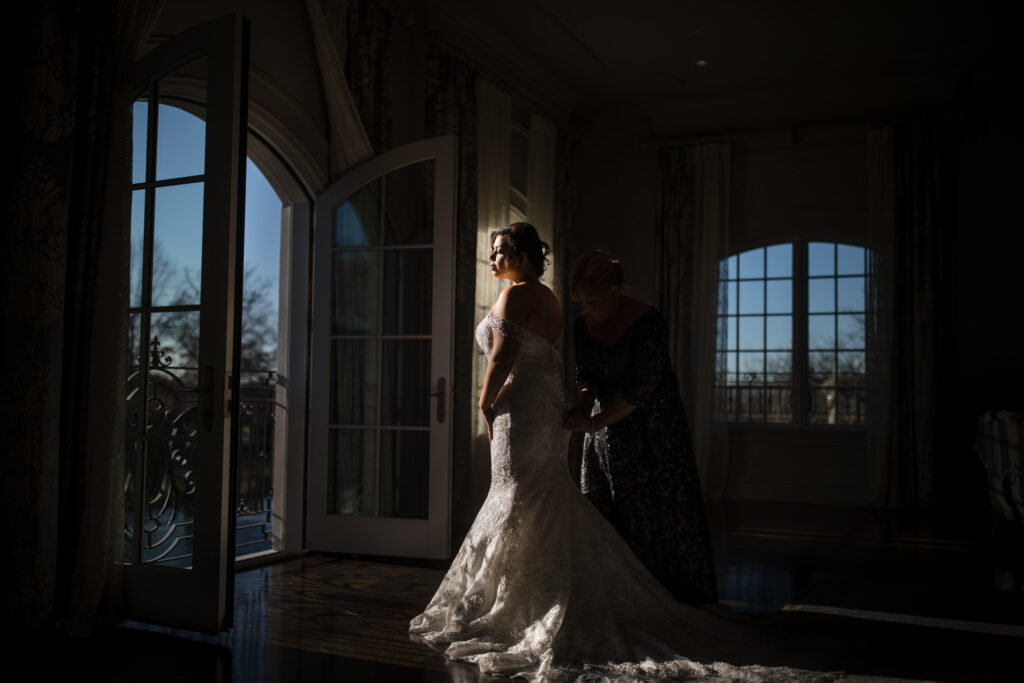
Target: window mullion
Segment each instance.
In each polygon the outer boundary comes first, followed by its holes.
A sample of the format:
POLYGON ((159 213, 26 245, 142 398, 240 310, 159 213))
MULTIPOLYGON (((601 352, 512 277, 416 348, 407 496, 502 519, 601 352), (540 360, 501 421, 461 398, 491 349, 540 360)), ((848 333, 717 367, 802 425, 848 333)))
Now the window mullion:
POLYGON ((808 361, 808 347, 807 343, 808 327, 808 288, 807 241, 800 237, 794 244, 794 279, 793 290, 794 294, 793 311, 793 361, 792 390, 793 394, 794 426, 804 427, 808 424, 809 396, 809 383, 807 375, 808 361))

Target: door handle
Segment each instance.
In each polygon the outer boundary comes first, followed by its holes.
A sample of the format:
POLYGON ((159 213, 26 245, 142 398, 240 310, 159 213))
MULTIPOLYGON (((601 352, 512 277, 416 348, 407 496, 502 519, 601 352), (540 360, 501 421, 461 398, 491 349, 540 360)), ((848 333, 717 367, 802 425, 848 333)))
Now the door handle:
POLYGON ((429 394, 432 397, 437 397, 436 414, 438 423, 444 423, 446 415, 446 379, 442 377, 438 379, 437 386, 437 391, 429 394))

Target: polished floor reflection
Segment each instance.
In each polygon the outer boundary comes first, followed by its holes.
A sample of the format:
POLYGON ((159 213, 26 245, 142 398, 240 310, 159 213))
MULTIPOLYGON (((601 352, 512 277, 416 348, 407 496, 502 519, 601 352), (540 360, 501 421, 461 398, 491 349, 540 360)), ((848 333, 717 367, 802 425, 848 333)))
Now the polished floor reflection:
MULTIPOLYGON (((757 613, 790 632, 824 634, 847 649, 843 667, 856 680, 1020 681, 1024 670, 1015 654, 1024 643, 1024 592, 998 589, 999 577, 1020 568, 999 566, 983 530, 968 524, 942 525, 839 508, 753 504, 734 504, 710 510, 722 604, 732 611, 757 613)), ((237 573, 234 629, 214 637, 135 623, 102 628, 88 641, 31 642, 32 676, 67 675, 79 680, 114 681, 324 682, 329 681, 478 681, 474 668, 450 661, 407 638, 407 623, 428 601, 444 572, 444 564, 316 555, 306 556, 237 573)))

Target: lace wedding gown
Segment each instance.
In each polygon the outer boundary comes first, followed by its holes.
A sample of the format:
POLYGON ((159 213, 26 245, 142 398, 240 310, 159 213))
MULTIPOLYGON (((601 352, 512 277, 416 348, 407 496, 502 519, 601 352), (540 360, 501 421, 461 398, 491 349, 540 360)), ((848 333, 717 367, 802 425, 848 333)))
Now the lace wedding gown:
POLYGON ((574 486, 567 467, 568 432, 561 427, 566 407, 561 360, 552 345, 534 332, 490 314, 477 327, 476 340, 490 356, 492 331, 521 341, 516 364, 495 407, 489 493, 441 585, 423 613, 411 620, 410 632, 449 657, 474 663, 482 672, 526 677, 532 680, 614 679, 831 680, 836 676, 762 665, 760 659, 746 659, 757 664, 742 666, 718 661, 739 648, 749 655, 759 641, 757 633, 714 612, 677 603, 640 562, 610 524, 574 486))

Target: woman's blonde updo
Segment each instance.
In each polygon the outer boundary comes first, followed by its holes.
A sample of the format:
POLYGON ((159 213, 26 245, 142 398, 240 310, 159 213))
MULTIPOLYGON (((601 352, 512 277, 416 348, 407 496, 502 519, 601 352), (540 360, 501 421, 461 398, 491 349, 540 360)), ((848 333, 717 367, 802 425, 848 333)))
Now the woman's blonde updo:
POLYGON ((570 294, 573 300, 580 304, 578 291, 583 288, 603 293, 614 287, 621 291, 625 283, 625 273, 619 259, 612 259, 608 253, 602 250, 595 249, 586 252, 576 259, 572 268, 570 287, 570 294))

